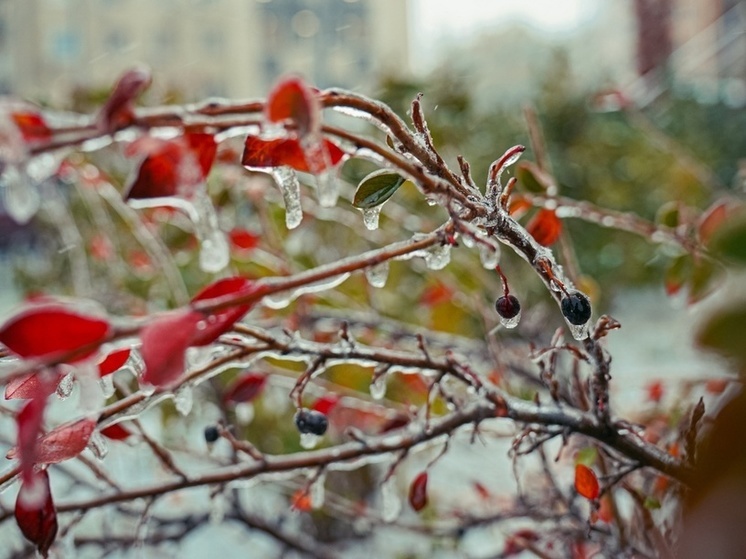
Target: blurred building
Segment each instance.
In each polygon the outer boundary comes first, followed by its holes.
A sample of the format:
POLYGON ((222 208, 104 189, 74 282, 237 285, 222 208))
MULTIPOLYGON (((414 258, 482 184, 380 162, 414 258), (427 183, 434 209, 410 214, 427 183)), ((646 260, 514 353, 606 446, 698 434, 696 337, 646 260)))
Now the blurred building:
POLYGON ((138 62, 153 68, 156 89, 178 91, 187 101, 211 96, 248 97, 263 95, 278 75, 287 72, 300 72, 318 87, 335 86, 363 89, 372 84, 377 73, 405 71, 408 63, 407 1, 401 0, 0 0, 0 87, 22 96, 51 101, 64 100, 75 88, 108 88, 120 72, 138 62))

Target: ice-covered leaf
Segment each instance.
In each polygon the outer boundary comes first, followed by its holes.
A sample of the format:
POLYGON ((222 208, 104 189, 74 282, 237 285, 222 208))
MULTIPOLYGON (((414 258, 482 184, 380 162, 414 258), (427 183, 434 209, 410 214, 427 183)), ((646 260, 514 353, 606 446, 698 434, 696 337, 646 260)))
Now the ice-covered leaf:
POLYGON ((124 427, 121 423, 117 423, 105 428, 100 431, 101 434, 108 438, 112 440, 125 440, 133 434, 129 430, 124 427))
POLYGON ((384 169, 380 169, 366 176, 359 184, 353 198, 353 205, 358 208, 363 209, 368 209, 382 204, 392 196, 405 182, 405 178, 394 172, 384 169))
POLYGON ((14 513, 16 521, 25 538, 34 544, 42 557, 47 558, 49 549, 57 536, 58 526, 56 512, 50 488, 48 473, 45 469, 36 473, 33 480, 25 481, 22 485, 16 500, 14 513))
POLYGON ((38 437, 41 431, 44 413, 48 394, 44 393, 49 388, 43 386, 40 392, 36 395, 20 409, 16 416, 17 430, 17 445, 15 449, 20 461, 22 479, 31 480, 33 476, 34 466, 37 460, 38 444, 38 437))
POLYGON ((562 222, 557 216, 555 210, 540 209, 527 225, 526 229, 534 238, 538 243, 544 246, 550 246, 558 240, 562 232, 562 222))
MULTIPOLYGON (((5 399, 31 399, 44 390, 43 382, 40 378, 39 372, 34 372, 11 379, 6 386, 5 391, 5 399)), ((55 378, 51 382, 52 386, 56 387, 65 375, 57 373, 55 378)))
POLYGON ((34 142, 47 141, 51 139, 52 133, 40 112, 29 110, 20 109, 10 114, 11 119, 19 130, 24 141, 27 142, 34 142))
POLYGON ((240 375, 226 390, 223 397, 225 402, 242 403, 250 402, 256 398, 262 391, 267 381, 267 375, 263 373, 250 372, 240 375))
POLYGON ((339 396, 333 393, 329 393, 316 400, 311 408, 312 409, 327 416, 328 416, 333 409, 337 406, 340 400, 339 396))
POLYGON ((416 511, 420 511, 427 505, 428 501, 427 487, 428 477, 427 472, 421 472, 412 482, 409 489, 409 496, 408 498, 410 506, 416 511))
MULTIPOLYGON (((254 135, 248 135, 245 141, 242 159, 242 165, 252 168, 267 168, 283 166, 289 166, 297 171, 310 173, 311 169, 299 140, 291 138, 283 138, 266 140, 254 135)), ((328 166, 335 167, 343 160, 346 154, 335 144, 329 140, 323 139, 323 146, 328 156, 323 158, 320 164, 315 166, 314 171, 323 171, 328 166)))
POLYGON ((185 364, 185 352, 188 346, 192 344, 197 332, 197 325, 204 316, 190 309, 179 309, 159 316, 147 324, 140 332, 140 337, 142 341, 141 354, 145 365, 145 369, 142 379, 145 383, 157 386, 166 385, 174 381, 184 372, 185 364))
POLYGON ((113 373, 123 367, 127 361, 131 352, 130 348, 121 348, 112 351, 98 363, 99 376, 103 377, 113 373))
MULTIPOLYGON (((230 307, 208 314, 195 333, 190 345, 199 346, 208 345, 213 342, 221 335, 227 331, 250 310, 251 305, 242 304, 230 307)), ((192 299, 192 303, 207 303, 211 300, 216 300, 228 296, 239 296, 250 295, 258 289, 253 281, 243 277, 236 276, 219 280, 209 285, 203 289, 192 299)))
POLYGON ((0 328, 0 342, 17 355, 25 358, 46 356, 52 354, 65 353, 80 349, 82 350, 70 358, 69 362, 78 361, 92 354, 97 348, 81 349, 104 341, 110 330, 109 322, 100 317, 85 315, 63 305, 55 303, 41 303, 28 306, 7 320, 0 328))
MULTIPOLYGON (((85 449, 91 436, 95 429, 97 422, 93 419, 82 419, 73 423, 62 425, 46 434, 37 441, 35 464, 47 464, 58 463, 75 457, 85 449)), ((18 449, 11 449, 6 456, 11 459, 16 457, 18 449)))
POLYGON ((587 466, 583 464, 576 464, 575 471, 575 489, 580 495, 590 500, 594 500, 598 498, 600 491, 599 483, 595 473, 587 466))
POLYGON ((303 137, 318 132, 320 121, 320 107, 315 92, 310 88, 298 77, 287 77, 277 83, 269 94, 266 106, 266 117, 271 122, 281 122, 289 120, 293 123, 299 136, 303 137))
POLYGON ((257 247, 261 239, 260 235, 257 234, 242 228, 235 228, 230 231, 228 236, 233 247, 243 251, 249 251, 257 247))
POLYGON ((113 132, 130 125, 134 119, 134 103, 137 97, 148 88, 152 80, 151 72, 145 68, 134 68, 123 73, 115 85, 112 92, 98 115, 99 128, 107 132, 113 132))

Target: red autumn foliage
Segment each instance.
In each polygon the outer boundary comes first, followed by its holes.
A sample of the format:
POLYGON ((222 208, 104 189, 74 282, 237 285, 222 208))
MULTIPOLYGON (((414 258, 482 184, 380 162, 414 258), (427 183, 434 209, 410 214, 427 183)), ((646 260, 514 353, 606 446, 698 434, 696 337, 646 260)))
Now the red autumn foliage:
POLYGON ((34 467, 37 461, 38 453, 38 437, 41 432, 44 412, 47 400, 46 394, 41 393, 33 398, 16 414, 16 421, 18 429, 17 440, 17 452, 19 456, 22 479, 29 482, 34 477, 34 467))
POLYGON ((113 373, 123 367, 129 358, 131 352, 130 348, 121 348, 111 352, 98 363, 99 376, 103 377, 113 373))
MULTIPOLYGON (((9 319, 0 329, 0 342, 13 352, 24 358, 31 358, 66 353, 102 342, 110 331, 110 324, 102 318, 82 314, 60 304, 52 303, 42 303, 29 306, 9 319)), ((69 362, 78 361, 95 353, 96 347, 85 351, 79 352, 69 358, 69 362)))
POLYGON ((240 376, 227 388, 222 400, 226 402, 240 403, 243 402, 250 402, 256 398, 262 392, 267 380, 267 374, 250 372, 240 376))
MULTIPOLYGON (((288 166, 298 171, 308 173, 312 172, 310 163, 299 140, 291 138, 283 138, 267 140, 250 135, 246 138, 241 162, 245 167, 260 168, 269 168, 281 166, 288 166)), ((321 158, 321 161, 315 161, 313 167, 314 171, 323 171, 329 166, 334 167, 342 161, 346 154, 334 143, 329 140, 323 139, 323 145, 327 155, 321 158)))
POLYGON ((118 423, 109 426, 101 430, 100 433, 108 438, 112 440, 125 440, 130 437, 132 433, 120 423, 118 423))
POLYGON ((48 141, 52 138, 52 133, 42 115, 39 112, 20 110, 12 112, 10 116, 16 126, 19 130, 24 141, 28 143, 33 142, 48 141))
POLYGON ((428 476, 427 472, 421 472, 412 482, 409 489, 409 495, 408 500, 411 507, 416 511, 422 510, 428 504, 428 497, 427 490, 428 476))
POLYGON ((578 494, 590 500, 594 500, 597 499, 600 493, 600 488, 598 480, 592 469, 582 464, 577 464, 575 468, 575 488, 578 494))
POLYGON ((49 550, 57 535, 58 526, 56 512, 50 489, 49 478, 46 469, 36 473, 33 480, 23 483, 16 499, 14 515, 17 523, 24 536, 35 545, 39 553, 46 558, 49 550), (39 491, 44 491, 43 499, 37 499, 39 491), (31 496, 32 491, 35 495, 31 496))
MULTIPOLYGON (((30 399, 36 396, 42 388, 40 378, 38 372, 33 372, 26 375, 16 377, 10 380, 6 386, 5 393, 5 399, 9 400, 14 399, 30 399)), ((55 388, 64 376, 62 373, 57 373, 51 383, 55 388)))
POLYGON ((537 242, 543 246, 550 246, 558 240, 562 232, 562 222, 556 215, 555 210, 540 209, 529 222, 526 228, 529 233, 537 242))
POLYGON ((261 239, 259 235, 242 228, 234 228, 229 233, 229 239, 233 247, 234 247, 243 251, 249 251, 257 247, 261 239))
POLYGON ((320 107, 315 92, 310 88, 298 77, 290 77, 280 81, 269 93, 265 113, 269 122, 281 122, 287 120, 291 120, 301 138, 318 131, 320 120, 320 107))
MULTIPOLYGON (((230 306, 224 309, 208 314, 200 329, 196 330, 190 345, 197 346, 209 345, 228 330, 249 311, 252 305, 244 304, 245 305, 230 306)), ((257 292, 257 286, 252 280, 239 276, 220 279, 204 288, 192 299, 192 303, 200 302, 205 303, 228 296, 247 296, 257 292)))
POLYGON ((142 341, 141 354, 146 367, 142 378, 144 382, 157 386, 164 386, 176 380, 184 371, 186 349, 193 341, 197 332, 197 325, 202 318, 201 314, 188 309, 180 309, 162 315, 151 321, 141 330, 140 335, 142 341))
POLYGON ((647 392, 647 396, 648 400, 655 403, 659 403, 663 397, 664 393, 664 385, 660 380, 656 380, 649 383, 646 388, 647 392))
POLYGON ((148 88, 152 80, 149 70, 142 68, 135 68, 127 71, 120 77, 109 97, 99 113, 98 118, 99 127, 106 132, 113 132, 134 123, 134 103, 137 97, 148 88))
POLYGON ((340 398, 337 394, 329 393, 318 399, 314 403, 311 409, 328 416, 333 409, 338 405, 340 398))

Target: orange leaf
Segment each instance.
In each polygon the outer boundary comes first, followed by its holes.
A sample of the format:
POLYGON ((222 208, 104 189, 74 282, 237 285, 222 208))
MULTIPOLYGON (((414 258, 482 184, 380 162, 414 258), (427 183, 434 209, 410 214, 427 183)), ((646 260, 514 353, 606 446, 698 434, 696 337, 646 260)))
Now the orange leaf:
POLYGON ((575 468, 575 488, 578 494, 590 500, 594 500, 597 499, 600 493, 600 489, 598 480, 593 470, 582 464, 577 464, 575 468))
POLYGON ((534 238, 538 243, 544 246, 550 246, 558 240, 562 232, 562 222, 556 215, 555 210, 540 209, 527 225, 526 229, 534 238))
POLYGON ((302 137, 318 131, 320 122, 320 107, 315 94, 299 77, 290 77, 282 80, 272 89, 268 97, 266 108, 266 116, 270 122, 280 122, 286 120, 291 120, 296 124, 298 135, 302 137))

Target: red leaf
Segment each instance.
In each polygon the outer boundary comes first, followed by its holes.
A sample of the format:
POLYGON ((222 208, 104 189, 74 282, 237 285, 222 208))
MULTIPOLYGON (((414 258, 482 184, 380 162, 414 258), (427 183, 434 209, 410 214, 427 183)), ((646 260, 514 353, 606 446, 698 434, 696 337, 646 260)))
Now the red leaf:
POLYGON ((307 491, 303 489, 299 489, 292 495, 291 500, 291 507, 295 510, 303 512, 308 512, 313 509, 310 496, 307 491))
POLYGON ((7 457, 12 458, 9 453, 19 454, 22 477, 24 481, 32 480, 38 453, 38 437, 42 427, 43 417, 48 394, 44 394, 44 384, 40 392, 21 408, 16 417, 18 431, 17 438, 17 447, 9 452, 7 457))
POLYGON ((330 393, 316 400, 312 407, 312 409, 321 413, 328 416, 331 411, 338 405, 340 398, 336 394, 330 393))
POLYGON ((122 368, 127 361, 131 352, 130 348, 121 348, 111 352, 103 359, 98 363, 99 375, 102 377, 109 375, 122 368))
POLYGON ((105 428, 100 431, 100 433, 110 439, 115 440, 124 440, 130 437, 132 434, 129 430, 124 427, 121 423, 117 423, 105 428))
POLYGON ((222 400, 226 402, 232 402, 236 403, 243 402, 250 402, 256 398, 262 391, 267 381, 267 376, 262 373, 248 373, 239 377, 227 388, 222 400))
POLYGON ((488 488, 478 481, 474 481, 473 484, 474 489, 482 500, 490 500, 492 496, 488 488))
POLYGON ((184 371, 185 359, 185 351, 195 337, 197 330, 197 325, 202 318, 201 314, 188 309, 180 309, 162 315, 149 323, 141 330, 140 335, 142 342, 141 354, 145 365, 145 371, 142 378, 144 382, 157 386, 162 386, 170 383, 177 379, 184 371))
MULTIPOLYGON (((208 315, 195 333, 194 337, 190 345, 197 346, 209 345, 228 330, 249 311, 252 305, 245 304, 226 308, 208 315)), ((235 296, 245 296, 256 292, 258 286, 252 281, 244 277, 236 276, 219 280, 209 285, 203 289, 192 299, 192 303, 201 302, 208 302, 213 299, 217 300, 230 295, 235 296)))
POLYGON ((429 307, 446 302, 451 300, 454 295, 454 290, 448 285, 439 282, 434 284, 427 286, 420 297, 420 303, 425 306, 429 307))
POLYGON ((409 505, 416 511, 420 511, 428 504, 427 487, 428 476, 427 472, 421 472, 413 481, 409 489, 409 505))
POLYGON ((253 249, 257 247, 261 238, 260 236, 245 229, 239 228, 235 228, 230 231, 229 236, 232 245, 237 248, 246 251, 253 249))
MULTIPOLYGON (((265 140, 258 137, 249 135, 246 139, 242 159, 242 165, 255 168, 267 168, 285 165, 291 167, 297 171, 309 173, 311 171, 302 147, 297 139, 282 139, 265 140)), ((328 156, 320 159, 324 160, 316 165, 314 170, 322 171, 328 166, 336 166, 347 155, 338 146, 329 140, 324 139, 323 144, 328 156)))
POLYGON ((582 464, 577 464, 575 468, 575 489, 580 495, 590 500, 594 500, 597 499, 600 493, 600 489, 598 480, 592 469, 582 464))
POLYGON ((98 115, 99 126, 106 132, 112 132, 128 126, 134 121, 134 100, 150 85, 152 78, 149 70, 142 68, 135 68, 127 71, 121 76, 115 85, 113 91, 98 115))
POLYGON ((656 380, 649 383, 646 388, 647 392, 647 399, 655 403, 659 403, 664 395, 664 385, 660 380, 656 380))
POLYGON ((701 216, 698 221, 697 228, 697 232, 700 240, 703 244, 707 244, 711 240, 712 236, 722 225, 735 211, 738 206, 731 200, 720 200, 711 205, 701 216))
POLYGON ((82 419, 70 424, 65 424, 51 431, 42 437, 38 443, 37 464, 47 464, 58 463, 75 457, 85 449, 91 436, 95 429, 97 422, 92 419, 82 419))
POLYGON ((25 142, 32 142, 47 141, 51 139, 52 133, 42 116, 39 112, 27 110, 20 110, 11 113, 10 116, 20 132, 25 142))
POLYGON ((217 151, 217 142, 212 134, 197 132, 186 132, 183 137, 187 147, 198 163, 203 181, 208 176, 216 157, 217 151))
POLYGON ((16 500, 15 507, 15 516, 17 524, 26 539, 35 544, 40 554, 46 558, 50 547, 55 539, 58 528, 56 513, 50 489, 48 472, 44 470, 36 473, 33 480, 23 483, 16 500))
MULTIPOLYGON (((28 307, 9 319, 0 329, 0 342, 13 352, 22 357, 39 357, 59 353, 65 353, 103 341, 108 334, 110 327, 108 322, 102 318, 80 314, 59 304, 42 303, 28 307)), ((95 348, 75 355, 67 361, 72 362, 81 360, 95 352, 95 348)))
POLYGON ((320 118, 320 107, 315 93, 299 77, 290 77, 280 81, 269 93, 266 108, 267 119, 271 122, 280 122, 286 120, 292 120, 296 126, 299 137, 304 137, 319 130, 320 118))
POLYGON ((562 222, 556 215, 555 210, 540 209, 527 225, 526 229, 534 238, 540 244, 547 247, 555 243, 559 238, 562 232, 562 222))
MULTIPOLYGON (((5 393, 5 399, 30 399, 36 396, 43 389, 38 372, 33 372, 28 374, 11 379, 6 386, 5 393)), ((55 388, 65 375, 58 373, 52 384, 55 388)))

